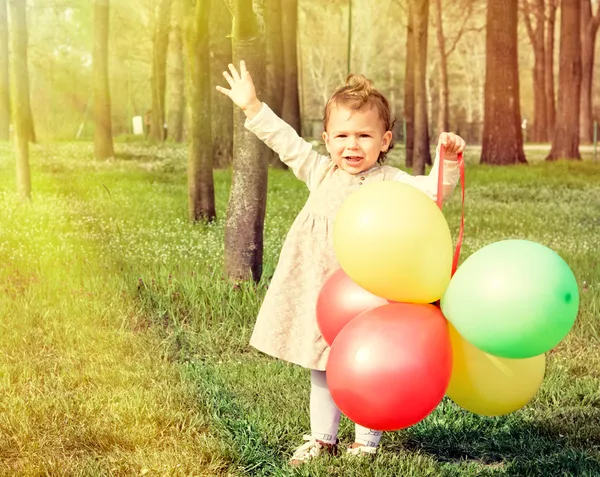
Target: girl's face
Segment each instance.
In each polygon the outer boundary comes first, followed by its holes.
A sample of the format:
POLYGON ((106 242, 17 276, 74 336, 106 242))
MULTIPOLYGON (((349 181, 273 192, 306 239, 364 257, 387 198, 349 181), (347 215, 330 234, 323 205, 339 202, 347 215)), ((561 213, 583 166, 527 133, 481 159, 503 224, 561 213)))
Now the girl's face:
POLYGON ((392 131, 385 131, 384 125, 375 108, 363 108, 359 110, 352 110, 341 105, 335 105, 331 109, 326 131, 322 133, 327 150, 335 164, 341 169, 351 174, 358 174, 371 168, 377 163, 380 152, 387 151, 392 138, 392 131))

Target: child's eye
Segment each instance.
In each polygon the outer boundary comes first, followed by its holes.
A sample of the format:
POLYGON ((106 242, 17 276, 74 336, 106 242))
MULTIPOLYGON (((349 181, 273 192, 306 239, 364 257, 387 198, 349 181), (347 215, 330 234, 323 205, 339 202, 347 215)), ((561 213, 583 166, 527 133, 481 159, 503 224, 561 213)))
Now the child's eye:
POLYGON ((372 137, 368 134, 361 134, 361 137, 372 137))
POLYGON ((343 134, 339 134, 341 135, 338 135, 335 137, 340 138, 344 138, 347 136, 343 134))

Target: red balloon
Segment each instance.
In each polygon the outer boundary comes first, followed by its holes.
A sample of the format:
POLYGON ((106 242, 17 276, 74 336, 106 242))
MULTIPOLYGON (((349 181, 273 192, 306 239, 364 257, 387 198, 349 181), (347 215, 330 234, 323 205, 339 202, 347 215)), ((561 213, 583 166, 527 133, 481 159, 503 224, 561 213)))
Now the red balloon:
POLYGON ((327 366, 327 382, 333 399, 341 411, 353 421, 370 429, 383 431, 401 429, 416 424, 432 412, 442 399, 450 381, 452 365, 451 346, 447 321, 439 309, 433 305, 421 304, 395 303, 382 306, 363 313, 351 322, 340 332, 331 348, 327 366))
POLYGON ((386 299, 375 295, 367 291, 352 281, 342 269, 338 269, 325 282, 320 292, 317 303, 317 322, 322 335, 326 342, 331 346, 338 333, 352 320, 361 313, 376 307, 390 303, 386 299))

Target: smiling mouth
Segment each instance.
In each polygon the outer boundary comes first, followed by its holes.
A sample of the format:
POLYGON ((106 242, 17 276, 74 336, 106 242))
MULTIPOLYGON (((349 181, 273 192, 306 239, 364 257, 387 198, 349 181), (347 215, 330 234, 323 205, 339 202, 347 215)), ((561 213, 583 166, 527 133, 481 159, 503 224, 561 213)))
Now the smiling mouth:
POLYGON ((351 164, 355 164, 361 161, 363 158, 359 156, 344 156, 344 158, 347 162, 351 164))

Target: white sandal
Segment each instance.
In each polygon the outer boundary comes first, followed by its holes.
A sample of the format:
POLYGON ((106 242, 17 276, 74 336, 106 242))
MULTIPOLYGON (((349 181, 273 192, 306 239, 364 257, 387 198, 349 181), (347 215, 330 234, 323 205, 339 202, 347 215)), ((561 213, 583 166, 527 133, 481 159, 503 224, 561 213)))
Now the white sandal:
POLYGON ((377 452, 377 447, 373 447, 365 445, 360 445, 362 446, 353 447, 349 447, 347 450, 347 454, 355 456, 366 455, 375 455, 377 452))
POLYGON ((330 444, 318 441, 312 436, 304 434, 303 439, 306 443, 296 449, 292 457, 289 462, 293 467, 304 463, 313 458, 318 456, 323 452, 333 455, 337 455, 337 444, 330 444))

